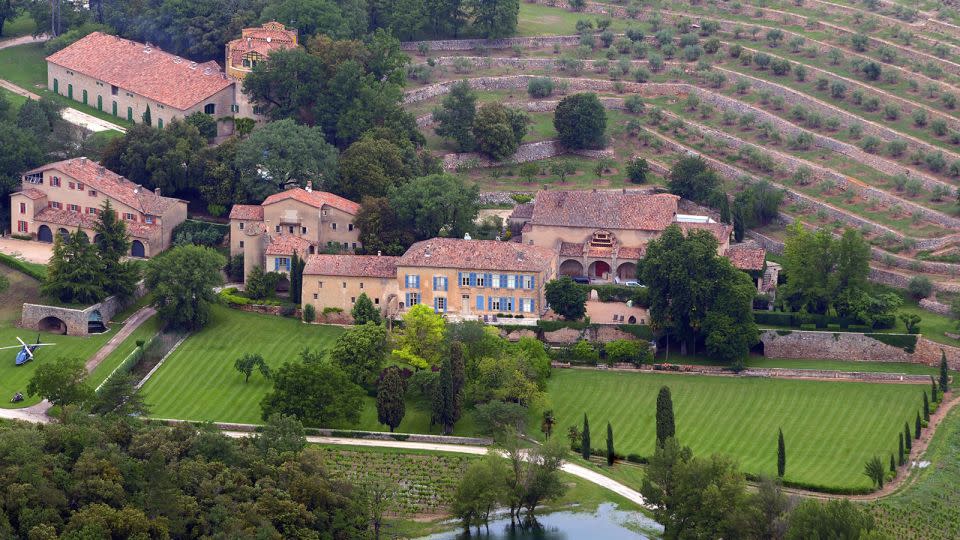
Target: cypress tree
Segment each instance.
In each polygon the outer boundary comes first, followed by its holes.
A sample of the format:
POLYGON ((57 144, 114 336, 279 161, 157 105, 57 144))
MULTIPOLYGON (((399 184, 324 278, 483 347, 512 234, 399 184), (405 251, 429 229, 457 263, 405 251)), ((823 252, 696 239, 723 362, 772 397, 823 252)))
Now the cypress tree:
POLYGON ((903 433, 899 433, 898 454, 898 463, 901 467, 905 462, 905 453, 904 444, 903 433))
POLYGON ((615 457, 612 426, 610 422, 608 422, 607 433, 607 452, 606 457, 608 466, 612 466, 614 462, 615 457))
POLYGON ((583 428, 581 438, 581 454, 584 460, 590 460, 590 445, 591 445, 588 419, 586 413, 584 415, 583 428))
POLYGON ((379 423, 389 426, 391 433, 399 425, 405 415, 405 384, 399 370, 395 365, 385 369, 377 390, 377 399, 376 403, 379 423))
POLYGON ((909 426, 908 422, 905 422, 904 427, 904 431, 905 452, 908 456, 912 449, 912 440, 909 426))
POLYGON ((915 438, 919 440, 921 433, 922 424, 921 417, 919 412, 917 412, 915 423, 915 430, 914 434, 915 438))
POLYGON ((675 437, 675 423, 670 388, 664 385, 660 390, 657 398, 656 413, 656 442, 658 446, 662 446, 664 440, 671 437, 675 437))
POLYGON ((453 342, 450 346, 450 360, 452 395, 452 404, 451 417, 454 422, 458 421, 462 416, 465 375, 464 350, 462 342, 453 342))
POLYGON ((928 397, 926 391, 924 391, 923 396, 923 410, 924 420, 929 422, 930 416, 930 410, 928 397))
POLYGON ((939 400, 937 385, 936 381, 932 375, 930 376, 931 382, 931 398, 934 402, 938 402, 939 400))
POLYGON ((783 433, 781 427, 778 434, 778 444, 777 463, 778 477, 782 478, 785 474, 786 460, 785 447, 785 443, 783 433))
POLYGON ((298 271, 300 259, 298 254, 295 249, 291 261, 289 276, 290 287, 289 288, 289 294, 291 302, 298 304, 300 303, 300 281, 298 277, 298 271))
POLYGON ((940 377, 939 386, 942 393, 947 393, 949 390, 948 365, 944 350, 941 350, 940 377))
POLYGON ((892 472, 896 472, 896 464, 895 459, 893 454, 890 455, 889 470, 892 472))
POLYGON ((456 397, 454 392, 453 371, 449 356, 443 359, 439 373, 439 379, 434 392, 432 407, 432 422, 442 426, 443 434, 448 435, 452 432, 454 425, 458 418, 456 407, 456 397))

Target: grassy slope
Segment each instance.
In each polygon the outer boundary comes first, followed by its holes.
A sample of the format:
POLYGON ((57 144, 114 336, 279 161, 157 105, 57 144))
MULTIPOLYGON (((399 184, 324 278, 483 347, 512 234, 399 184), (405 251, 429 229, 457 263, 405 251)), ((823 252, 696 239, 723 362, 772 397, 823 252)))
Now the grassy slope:
MULTIPOLYGON (((261 423, 260 400, 273 386, 256 372, 247 384, 233 366, 234 361, 245 353, 260 353, 274 370, 287 361, 297 361, 299 352, 307 348, 329 348, 342 330, 331 326, 306 325, 291 319, 242 312, 215 305, 212 319, 208 327, 187 339, 164 364, 144 387, 144 394, 153 416, 194 420, 209 420, 246 423, 261 423)), ((398 432, 429 432, 429 412, 417 403, 408 402, 405 419, 398 428, 398 432)), ((366 397, 356 429, 381 431, 385 429, 377 420, 375 401, 372 397, 366 397)), ((475 425, 469 412, 457 425, 454 434, 470 435, 475 431, 475 425)))
POLYGON ((939 539, 960 538, 960 491, 956 488, 960 480, 960 409, 953 409, 940 425, 925 455, 925 459, 932 462, 931 466, 916 473, 917 477, 904 490, 869 505, 878 520, 881 529, 892 537, 904 539, 939 539))
MULTIPOLYGON (((595 22, 599 15, 584 13, 577 13, 541 5, 521 2, 518 23, 517 36, 526 36, 570 35, 576 33, 576 22, 581 19, 595 22)), ((628 25, 627 21, 620 19, 613 19, 609 29, 615 32, 622 32, 628 25)))
POLYGON ((649 455, 653 449, 655 400, 660 385, 671 386, 679 439, 699 454, 716 452, 738 457, 745 472, 758 473, 775 473, 777 428, 782 426, 787 440, 787 480, 839 487, 867 487, 870 481, 862 474, 863 462, 875 454, 886 456, 896 449, 897 434, 906 420, 912 421, 921 403, 924 386, 778 380, 720 378, 661 374, 628 374, 603 372, 557 371, 547 385, 552 405, 563 431, 568 425, 580 423, 585 411, 597 433, 594 446, 601 448, 603 427, 610 420, 615 430, 618 452, 649 455))

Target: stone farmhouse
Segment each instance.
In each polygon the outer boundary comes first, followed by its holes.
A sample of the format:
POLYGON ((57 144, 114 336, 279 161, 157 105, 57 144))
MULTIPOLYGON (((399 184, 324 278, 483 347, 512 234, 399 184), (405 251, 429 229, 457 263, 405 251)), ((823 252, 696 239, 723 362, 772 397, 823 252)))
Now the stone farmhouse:
POLYGON ((244 258, 244 278, 257 265, 266 271, 289 272, 294 251, 303 257, 321 252, 351 252, 361 247, 359 240, 359 229, 354 226, 354 220, 359 209, 359 204, 328 192, 313 191, 310 181, 305 189, 297 187, 269 196, 259 205, 233 205, 230 215, 230 256, 242 254, 244 258))
MULTIPOLYGON (((243 29, 241 37, 226 44, 225 61, 226 73, 214 60, 199 64, 145 44, 98 32, 93 33, 47 57, 48 87, 56 93, 132 122, 140 123, 149 107, 152 124, 161 128, 175 118, 182 118, 198 111, 218 118, 238 116, 259 119, 259 115, 242 90, 241 80, 258 63, 265 61, 271 52, 299 46, 296 32, 277 22, 268 22, 260 27, 243 29)), ((219 135, 228 135, 233 125, 229 122, 218 122, 219 135)))
POLYGON ((146 189, 86 158, 82 157, 48 164, 26 172, 22 177, 21 190, 11 194, 11 230, 20 235, 25 235, 42 242, 53 242, 54 234, 65 235, 79 228, 94 241, 94 224, 105 200, 109 200, 119 217, 125 221, 132 242, 130 255, 136 257, 151 257, 170 247, 172 230, 187 218, 187 201, 161 196, 160 192, 146 189))
POLYGON ((339 308, 349 313, 360 293, 366 293, 387 317, 393 317, 404 312, 414 305, 423 304, 457 319, 493 321, 503 317, 538 318, 546 311, 545 284, 557 276, 557 253, 551 248, 511 242, 444 238, 436 238, 415 243, 400 258, 375 255, 315 255, 308 257, 303 277, 303 305, 313 304, 319 314, 326 307, 339 308))
POLYGON ((231 41, 226 44, 225 63, 227 76, 235 80, 235 112, 238 116, 260 119, 261 115, 259 110, 251 104, 246 95, 242 91, 242 79, 258 64, 265 61, 272 52, 299 47, 297 31, 288 29, 282 24, 271 20, 259 27, 243 29, 240 38, 231 41))
POLYGON ((132 122, 140 122, 149 107, 152 124, 161 127, 176 118, 182 118, 194 112, 202 112, 216 117, 229 116, 235 112, 235 83, 221 71, 217 63, 212 61, 198 64, 145 44, 98 32, 94 32, 69 46, 47 57, 48 85, 54 92, 132 122))
MULTIPOLYGON (((698 229, 710 231, 719 242, 718 254, 725 255, 730 248, 731 225, 716 222, 708 216, 679 213, 680 197, 670 194, 656 194, 622 191, 595 191, 539 191, 533 202, 517 206, 509 218, 510 226, 521 230, 519 241, 526 245, 547 247, 556 251, 559 275, 582 276, 601 281, 626 281, 635 279, 638 260, 644 257, 647 243, 659 237, 668 226, 677 224, 685 231, 698 229)), ((737 267, 746 270, 762 270, 765 252, 761 248, 738 248, 731 259, 737 267)))

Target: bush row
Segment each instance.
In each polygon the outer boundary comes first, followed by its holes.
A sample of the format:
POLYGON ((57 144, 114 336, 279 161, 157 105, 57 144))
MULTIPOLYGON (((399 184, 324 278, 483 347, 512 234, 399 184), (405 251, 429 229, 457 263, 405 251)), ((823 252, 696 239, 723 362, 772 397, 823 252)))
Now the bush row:
MULTIPOLYGON (((859 324, 858 319, 805 313, 756 310, 754 314, 755 322, 760 325, 766 325, 799 328, 803 330, 809 330, 824 329, 837 331, 844 330, 852 332, 868 332, 874 328, 868 325, 859 324)), ((889 328, 893 325, 876 323, 875 328, 889 328)))
POLYGON ((41 282, 46 279, 46 270, 24 262, 9 255, 0 253, 0 263, 13 269, 19 271, 36 279, 41 282))

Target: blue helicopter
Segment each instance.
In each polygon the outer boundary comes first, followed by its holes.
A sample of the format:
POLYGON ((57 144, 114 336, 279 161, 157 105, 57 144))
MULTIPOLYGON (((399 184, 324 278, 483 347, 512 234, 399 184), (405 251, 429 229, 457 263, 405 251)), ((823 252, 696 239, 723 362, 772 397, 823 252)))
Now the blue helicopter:
POLYGON ((46 346, 52 346, 57 344, 51 343, 41 343, 39 333, 35 344, 28 344, 18 337, 15 338, 19 341, 20 345, 4 347, 0 347, 0 350, 5 349, 11 349, 18 348, 20 349, 17 354, 15 360, 15 364, 18 366, 22 365, 33 359, 34 353, 39 347, 46 346))

